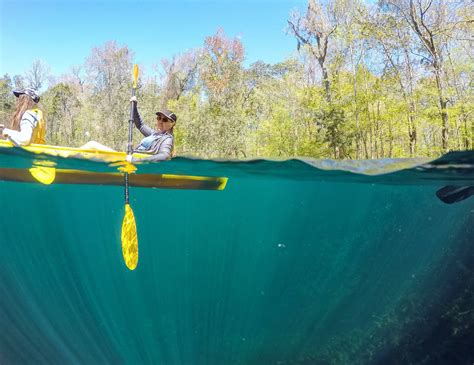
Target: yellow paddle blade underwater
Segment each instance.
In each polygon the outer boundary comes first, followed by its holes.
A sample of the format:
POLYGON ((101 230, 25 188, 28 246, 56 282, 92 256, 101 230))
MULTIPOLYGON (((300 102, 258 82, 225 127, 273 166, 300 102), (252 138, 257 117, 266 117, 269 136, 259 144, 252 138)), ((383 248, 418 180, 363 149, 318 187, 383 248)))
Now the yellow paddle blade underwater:
POLYGON ((29 171, 34 178, 41 183, 47 185, 51 184, 55 179, 56 173, 56 169, 51 167, 33 167, 29 169, 29 171))
POLYGON ((133 211, 128 203, 125 206, 125 213, 122 225, 121 239, 122 243, 122 252, 124 261, 128 269, 133 270, 137 267, 138 261, 138 242, 136 224, 134 215, 133 211))

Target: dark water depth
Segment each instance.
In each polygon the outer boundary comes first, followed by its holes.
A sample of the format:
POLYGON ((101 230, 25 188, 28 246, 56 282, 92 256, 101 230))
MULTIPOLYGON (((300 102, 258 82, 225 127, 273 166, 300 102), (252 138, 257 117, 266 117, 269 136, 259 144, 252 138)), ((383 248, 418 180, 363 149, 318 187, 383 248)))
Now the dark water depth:
MULTIPOLYGON (((0 363, 11 364, 276 364, 473 364, 474 350, 474 196, 450 205, 439 200, 435 193, 445 185, 474 186, 474 152, 450 153, 438 160, 395 160, 344 162, 305 160, 275 161, 214 161, 180 158, 164 163, 139 165, 137 173, 177 174, 229 177, 225 191, 206 191, 130 188, 130 201, 135 214, 139 238, 139 263, 136 271, 129 271, 123 263, 119 236, 124 212, 123 188, 111 186, 43 184, 0 181, 0 249, 0 363)), ((0 168, 27 168, 50 161, 58 168, 106 172, 116 171, 116 167, 99 162, 34 155, 15 149, 0 151, 0 168)))

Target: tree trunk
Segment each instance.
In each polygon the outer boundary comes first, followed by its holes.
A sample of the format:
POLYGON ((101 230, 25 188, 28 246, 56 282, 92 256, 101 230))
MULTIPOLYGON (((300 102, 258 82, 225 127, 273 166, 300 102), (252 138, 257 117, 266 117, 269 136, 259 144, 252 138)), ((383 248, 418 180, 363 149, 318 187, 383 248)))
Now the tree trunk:
POLYGON ((365 154, 365 158, 368 159, 369 159, 369 155, 367 143, 367 137, 368 136, 365 135, 361 136, 363 143, 364 150, 365 154))
POLYGON ((323 80, 322 81, 325 92, 325 96, 326 100, 329 104, 331 103, 331 99, 330 82, 328 72, 326 67, 324 64, 324 59, 318 57, 318 61, 322 71, 323 80))
POLYGON ((359 120, 359 113, 357 100, 358 96, 357 89, 357 68, 355 64, 354 63, 354 53, 353 48, 351 43, 350 49, 351 61, 353 76, 353 86, 354 106, 355 123, 356 127, 356 131, 355 135, 356 135, 355 141, 356 145, 356 154, 355 158, 358 159, 360 158, 360 144, 359 137, 360 139, 359 133, 360 135, 359 120))
POLYGON ((464 106, 463 105, 461 112, 463 122, 464 126, 464 146, 465 150, 469 150, 472 148, 473 144, 474 125, 471 125, 471 129, 469 132, 468 121, 468 113, 465 112, 464 106))
POLYGON ((442 147, 443 151, 447 151, 448 147, 448 131, 449 119, 447 109, 447 101, 444 95, 444 88, 442 84, 441 75, 441 71, 437 65, 437 62, 435 62, 435 75, 439 102, 440 112, 442 123, 442 147))

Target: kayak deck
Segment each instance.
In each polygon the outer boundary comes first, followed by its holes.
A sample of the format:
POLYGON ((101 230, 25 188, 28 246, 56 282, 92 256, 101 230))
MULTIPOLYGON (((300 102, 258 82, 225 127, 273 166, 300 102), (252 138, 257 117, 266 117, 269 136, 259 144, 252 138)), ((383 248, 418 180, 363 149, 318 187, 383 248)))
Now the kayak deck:
MULTIPOLYGON (((30 144, 25 146, 19 146, 23 149, 30 152, 38 154, 46 154, 54 156, 78 158, 96 160, 100 160, 106 162, 114 162, 125 161, 127 155, 125 152, 115 151, 110 151, 90 149, 83 149, 70 147, 36 144, 30 144)), ((12 142, 4 140, 0 140, 0 148, 12 148, 16 146, 12 142)), ((146 154, 134 153, 133 156, 139 158, 149 157, 150 155, 146 154)))

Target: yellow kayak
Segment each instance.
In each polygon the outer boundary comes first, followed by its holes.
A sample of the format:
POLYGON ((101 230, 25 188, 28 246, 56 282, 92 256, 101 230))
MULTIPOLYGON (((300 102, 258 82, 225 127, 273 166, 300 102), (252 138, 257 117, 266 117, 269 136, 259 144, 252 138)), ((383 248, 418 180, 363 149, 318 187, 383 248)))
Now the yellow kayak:
MULTIPOLYGON (((35 165, 28 169, 14 168, 0 168, 0 180, 9 181, 49 184, 82 184, 123 186, 124 172, 129 172, 129 186, 174 189, 211 190, 224 190, 228 179, 224 177, 214 177, 164 174, 136 174, 134 165, 126 162, 126 152, 95 150, 89 150, 59 146, 31 144, 20 147, 32 153, 71 158, 77 158, 100 161, 117 164, 119 172, 107 173, 68 169, 60 169, 41 161, 42 165, 35 165)), ((14 148, 12 142, 0 140, 0 148, 14 148)), ((136 153, 132 156, 139 158, 148 157, 149 155, 136 153)))

